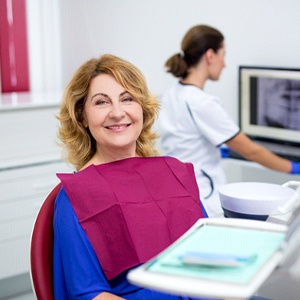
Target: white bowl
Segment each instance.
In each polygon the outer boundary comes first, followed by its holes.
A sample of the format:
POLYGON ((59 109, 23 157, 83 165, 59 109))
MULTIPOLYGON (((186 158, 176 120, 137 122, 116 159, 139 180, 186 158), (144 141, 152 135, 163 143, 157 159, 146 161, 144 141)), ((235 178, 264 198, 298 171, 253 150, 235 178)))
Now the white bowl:
POLYGON ((295 196, 296 191, 294 189, 287 187, 283 187, 280 185, 268 183, 252 182, 240 182, 236 183, 225 184, 219 188, 219 194, 222 207, 227 217, 243 217, 242 214, 246 218, 261 219, 265 220, 270 215, 280 214, 280 207, 284 206, 291 198, 295 196))

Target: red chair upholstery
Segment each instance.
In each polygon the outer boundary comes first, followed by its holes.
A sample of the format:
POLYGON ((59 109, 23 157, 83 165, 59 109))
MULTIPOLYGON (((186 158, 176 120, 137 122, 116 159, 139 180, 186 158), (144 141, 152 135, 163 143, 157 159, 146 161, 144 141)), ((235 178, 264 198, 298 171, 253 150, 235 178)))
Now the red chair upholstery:
POLYGON ((53 242, 54 238, 53 227, 54 203, 57 195, 61 187, 61 183, 54 188, 46 198, 40 209, 35 222, 31 238, 30 253, 30 269, 32 283, 34 292, 38 300, 50 300, 54 299, 53 288, 53 242))

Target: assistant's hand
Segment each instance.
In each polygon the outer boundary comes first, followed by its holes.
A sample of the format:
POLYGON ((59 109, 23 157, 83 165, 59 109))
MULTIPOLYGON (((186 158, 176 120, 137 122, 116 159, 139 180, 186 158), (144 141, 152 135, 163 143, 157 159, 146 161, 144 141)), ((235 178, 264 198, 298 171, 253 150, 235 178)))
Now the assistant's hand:
POLYGON ((229 158, 229 154, 228 153, 230 149, 228 146, 224 145, 223 144, 220 148, 219 146, 220 153, 222 158, 229 158))
POLYGON ((300 174, 300 162, 295 162, 291 161, 291 167, 292 165, 291 172, 289 173, 294 174, 300 174))

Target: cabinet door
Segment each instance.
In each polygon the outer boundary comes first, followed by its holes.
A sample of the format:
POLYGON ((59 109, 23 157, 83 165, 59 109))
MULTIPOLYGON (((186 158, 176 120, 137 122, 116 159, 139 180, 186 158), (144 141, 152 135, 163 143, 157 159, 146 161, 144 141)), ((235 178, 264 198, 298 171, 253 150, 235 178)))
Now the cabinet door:
POLYGON ((59 172, 72 172, 71 168, 62 162, 50 162, 35 166, 14 169, 0 172, 0 183, 1 189, 0 202, 0 279, 21 274, 29 271, 29 254, 31 233, 38 210, 46 197, 52 189, 59 181, 55 174, 59 172))

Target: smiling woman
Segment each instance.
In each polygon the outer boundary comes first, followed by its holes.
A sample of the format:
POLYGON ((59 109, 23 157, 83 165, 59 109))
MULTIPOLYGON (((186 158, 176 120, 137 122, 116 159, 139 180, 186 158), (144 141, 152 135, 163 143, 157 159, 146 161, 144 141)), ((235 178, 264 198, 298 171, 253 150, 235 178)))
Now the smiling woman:
POLYGON ((127 280, 126 276, 129 270, 151 259, 177 239, 199 219, 206 216, 199 198, 199 192, 192 164, 184 163, 170 157, 159 157, 153 146, 157 136, 151 129, 158 113, 158 102, 149 92, 143 74, 131 63, 111 55, 104 55, 97 59, 92 59, 83 64, 74 75, 66 89, 58 118, 60 121, 59 136, 65 149, 69 162, 75 165, 78 172, 74 174, 57 174, 62 183, 62 188, 56 199, 54 221, 54 289, 55 299, 118 299, 179 299, 184 298, 153 291, 132 285, 127 280))
MULTIPOLYGON (((136 136, 135 145, 135 156, 141 156, 146 157, 157 155, 158 151, 153 148, 157 135, 150 129, 156 119, 159 105, 157 99, 150 94, 143 75, 140 70, 128 62, 111 55, 104 55, 97 59, 91 59, 81 66, 74 75, 65 91, 64 98, 58 118, 61 123, 59 130, 59 136, 66 151, 66 157, 78 170, 90 163, 90 160, 105 162, 111 161, 113 157, 104 157, 104 153, 96 152, 98 146, 103 150, 103 145, 95 140, 91 130, 95 130, 94 125, 88 118, 89 113, 97 112, 98 124, 100 124, 99 117, 104 118, 105 120, 104 126, 108 126, 124 124, 128 121, 131 125, 130 115, 125 112, 129 109, 140 107, 142 120, 140 120, 141 132, 136 136), (113 92, 116 88, 118 89, 118 93, 113 92), (106 118, 103 116, 107 114, 106 118)), ((137 128, 134 122, 131 127, 137 128)), ((111 149, 107 149, 110 154, 111 149)))

